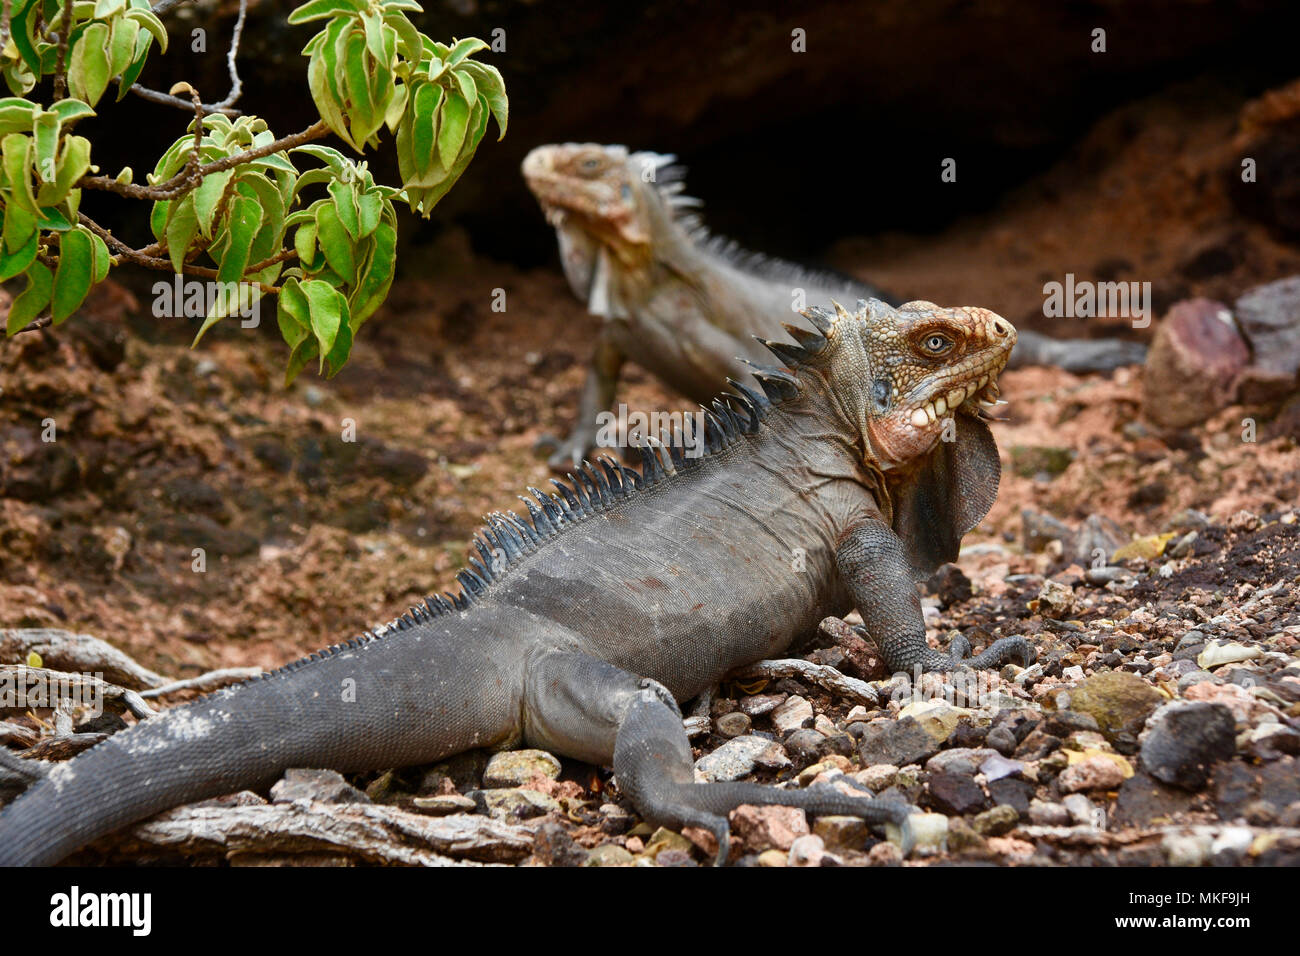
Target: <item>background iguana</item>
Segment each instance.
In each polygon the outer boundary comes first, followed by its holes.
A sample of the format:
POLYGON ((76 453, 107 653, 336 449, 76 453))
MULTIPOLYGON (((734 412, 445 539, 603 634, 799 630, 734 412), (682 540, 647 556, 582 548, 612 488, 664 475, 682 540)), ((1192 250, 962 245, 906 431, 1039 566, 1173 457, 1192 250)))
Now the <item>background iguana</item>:
MULTIPOLYGON (((593 314, 605 318, 580 400, 575 428, 566 439, 540 442, 555 448, 549 464, 563 471, 582 459, 596 444, 596 415, 613 405, 620 368, 628 357, 693 401, 708 402, 725 376, 736 377, 744 371, 742 360, 762 360, 762 351, 751 335, 773 337, 798 303, 888 297, 862 283, 740 250, 735 243, 708 234, 695 211, 699 201, 684 194, 683 171, 673 156, 594 144, 545 145, 532 150, 521 165, 525 179, 557 233, 563 267, 571 287, 593 314)), ((1060 340, 1022 331, 1012 365, 1054 365, 1073 372, 1104 371, 1144 361, 1144 345, 1116 340, 1060 340)))
POLYGON ((995 666, 1036 656, 1024 638, 1003 638, 966 662, 928 647, 915 577, 956 556, 961 537, 983 517, 996 497, 1000 459, 978 403, 992 400, 1017 334, 1010 323, 981 308, 942 309, 919 301, 896 309, 875 301, 860 303, 858 313, 809 311, 815 330, 789 327, 798 344, 768 344, 787 366, 756 369, 764 396, 741 385, 711 405, 705 428, 707 455, 688 459, 677 442, 644 450, 641 472, 605 458, 547 494, 533 488, 527 516, 489 514, 458 594, 433 597, 388 625, 269 674, 148 719, 53 769, 0 813, 0 865, 50 863, 105 833, 177 804, 271 783, 288 768, 379 769, 430 762, 473 747, 508 747, 521 741, 584 761, 613 765, 619 786, 646 820, 674 827, 697 825, 713 832, 725 859, 729 811, 741 804, 782 804, 906 825, 906 807, 824 788, 784 790, 741 782, 694 784, 691 751, 677 704, 707 689, 735 667, 777 654, 824 618, 857 607, 887 666, 896 671, 995 666))

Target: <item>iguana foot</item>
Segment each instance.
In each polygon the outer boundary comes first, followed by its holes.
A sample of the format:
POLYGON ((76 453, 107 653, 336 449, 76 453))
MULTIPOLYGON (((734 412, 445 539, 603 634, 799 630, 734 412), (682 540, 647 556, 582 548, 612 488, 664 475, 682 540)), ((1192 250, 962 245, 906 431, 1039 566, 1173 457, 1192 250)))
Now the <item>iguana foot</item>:
POLYGON ((978 655, 970 656, 970 644, 964 636, 958 635, 950 643, 948 655, 932 650, 920 662, 922 671, 940 673, 966 669, 979 670, 997 668, 1009 663, 1015 663, 1022 667, 1028 667, 1037 660, 1037 651, 1027 639, 1019 636, 1000 639, 991 644, 978 655))
POLYGON ((548 466, 553 471, 563 474, 580 467, 587 454, 594 446, 587 436, 574 434, 565 439, 561 439, 549 434, 543 434, 538 437, 533 446, 535 452, 549 453, 548 466))

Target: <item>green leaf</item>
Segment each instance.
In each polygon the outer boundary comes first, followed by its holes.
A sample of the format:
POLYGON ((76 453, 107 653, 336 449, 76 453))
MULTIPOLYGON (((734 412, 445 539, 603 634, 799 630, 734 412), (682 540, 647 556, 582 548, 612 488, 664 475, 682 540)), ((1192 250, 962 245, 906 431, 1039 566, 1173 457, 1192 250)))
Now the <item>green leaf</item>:
POLYGON ((96 116, 95 111, 85 103, 76 99, 65 99, 55 103, 49 108, 50 112, 57 114, 62 124, 66 126, 81 119, 96 116))
POLYGON ((27 24, 28 16, 33 12, 38 0, 27 0, 19 12, 13 15, 11 22, 11 38, 15 45, 23 62, 31 73, 39 77, 42 73, 41 58, 32 43, 30 36, 30 30, 27 24))
POLYGON ((382 123, 383 111, 376 109, 366 55, 366 40, 363 32, 355 29, 345 34, 341 55, 350 105, 348 112, 355 142, 364 145, 382 123))
POLYGON ((0 143, 0 162, 9 190, 7 197, 8 203, 15 203, 35 216, 37 212, 37 205, 33 194, 30 173, 30 158, 32 141, 29 136, 19 133, 5 135, 0 143))
POLYGON ((314 219, 297 227, 294 238, 294 247, 303 269, 310 270, 314 268, 317 252, 317 228, 314 219))
POLYGON ((365 274, 350 298, 352 303, 352 329, 355 333, 386 298, 394 277, 396 242, 397 232, 388 222, 380 222, 375 230, 372 252, 365 274))
POLYGON ((107 19, 126 6, 126 0, 97 0, 94 6, 93 17, 96 19, 107 19))
POLYGON ((33 124, 35 171, 37 178, 43 182, 51 182, 56 178, 58 142, 61 124, 58 115, 51 112, 44 112, 34 118, 33 124))
POLYGON ((97 284, 106 278, 112 265, 111 257, 106 243, 97 235, 93 235, 94 257, 93 282, 97 284))
POLYGON ((378 225, 385 206, 383 196, 376 192, 365 192, 356 197, 358 209, 358 227, 357 234, 360 239, 370 236, 378 225))
POLYGON ((24 290, 12 303, 6 323, 7 334, 12 336, 35 320, 49 302, 53 284, 53 273, 39 261, 34 261, 27 272, 28 284, 24 290))
POLYGON ((128 95, 131 87, 136 82, 146 63, 149 53, 151 37, 147 31, 142 31, 137 35, 135 57, 131 64, 123 74, 116 97, 119 102, 128 95))
POLYGON ((0 100, 0 136, 15 132, 27 133, 32 131, 35 113, 38 109, 35 103, 25 99, 14 97, 10 97, 0 100))
POLYGON ((500 131, 498 142, 505 137, 507 125, 509 104, 504 82, 499 72, 492 66, 471 61, 463 64, 458 68, 471 74, 475 79, 480 97, 485 98, 500 131))
POLYGON ((69 89, 76 97, 91 105, 95 104, 106 90, 111 76, 109 60, 106 48, 109 40, 109 25, 97 22, 89 25, 76 41, 69 59, 67 80, 69 89))
POLYGON ((327 189, 335 204, 335 210, 339 220, 353 241, 360 237, 358 214, 355 199, 355 190, 342 182, 333 179, 328 185, 327 189))
POLYGON ((464 143, 470 112, 469 102, 458 91, 453 90, 447 92, 441 115, 441 124, 438 134, 438 154, 443 166, 449 170, 453 167, 464 143))
POLYGON ((54 182, 41 185, 37 195, 37 201, 42 207, 55 205, 63 201, 73 192, 74 184, 90 170, 91 141, 82 136, 65 136, 59 158, 54 182))
POLYGON ((173 268, 176 273, 181 273, 189 247, 199 230, 197 215, 192 194, 183 199, 170 212, 165 231, 165 239, 173 268))
POLYGON ((38 235, 37 217, 18 205, 9 205, 4 208, 3 249, 11 255, 26 247, 31 238, 38 235))
POLYGON ((51 314, 55 326, 64 321, 81 305, 91 287, 94 269, 94 249, 90 234, 82 229, 74 229, 64 234, 61 239, 59 260, 54 279, 51 303, 51 314))
POLYGON ((318 344, 321 355, 320 369, 324 372, 327 362, 332 374, 341 368, 350 352, 352 341, 349 310, 346 299, 331 285, 321 280, 307 280, 300 285, 307 300, 310 312, 312 331, 318 344))
MULTIPOLYGON (((148 9, 132 9, 127 12, 126 16, 135 21, 149 33, 158 42, 161 53, 166 53, 168 45, 168 34, 166 29, 159 18, 148 9)), ((137 47, 137 55, 140 55, 139 47, 137 47)))
POLYGON ((262 210, 257 201, 240 196, 231 201, 227 229, 230 240, 221 258, 217 278, 217 282, 232 283, 240 279, 249 263, 251 250, 263 220, 262 210))
POLYGON ((346 0, 311 0, 291 12, 286 20, 290 24, 299 24, 334 16, 338 14, 350 14, 358 11, 358 7, 346 0))
POLYGON ((415 89, 410 127, 411 147, 416 169, 427 176, 431 171, 430 166, 437 158, 437 128, 439 108, 443 98, 443 89, 439 85, 431 83, 423 83, 415 89))
POLYGON ((278 297, 277 320, 282 336, 292 349, 310 335, 310 312, 307 300, 300 287, 299 279, 289 278, 282 286, 278 297))
POLYGON ((109 77, 121 75, 131 64, 135 55, 136 40, 141 29, 140 25, 133 20, 123 17, 114 21, 112 25, 109 44, 107 49, 109 62, 109 77))
MULTIPOLYGON (((316 215, 318 241, 330 267, 349 284, 355 283, 356 275, 356 265, 353 246, 335 208, 331 203, 322 201, 319 205, 316 215)), ((328 351, 328 346, 323 346, 323 351, 328 351)))
POLYGON ((398 36, 398 44, 402 57, 417 64, 422 58, 422 44, 419 31, 402 13, 385 13, 383 22, 395 30, 398 36))
POLYGON ((293 348, 286 370, 285 387, 289 386, 295 379, 308 362, 318 354, 319 345, 313 337, 306 337, 293 348))
POLYGON ((23 272, 30 266, 35 259, 39 244, 39 232, 33 228, 26 243, 14 253, 7 253, 0 250, 0 281, 6 281, 23 272))
POLYGON ((463 69, 456 69, 452 73, 466 102, 473 105, 478 96, 477 86, 472 76, 469 72, 463 69))
POLYGON ((228 169, 207 175, 193 191, 194 205, 200 232, 205 238, 211 238, 213 234, 213 220, 222 196, 234 174, 234 169, 228 169))
POLYGON ((481 50, 488 49, 488 44, 481 39, 470 37, 458 41, 451 49, 446 59, 448 65, 453 66, 459 63, 467 57, 481 50))

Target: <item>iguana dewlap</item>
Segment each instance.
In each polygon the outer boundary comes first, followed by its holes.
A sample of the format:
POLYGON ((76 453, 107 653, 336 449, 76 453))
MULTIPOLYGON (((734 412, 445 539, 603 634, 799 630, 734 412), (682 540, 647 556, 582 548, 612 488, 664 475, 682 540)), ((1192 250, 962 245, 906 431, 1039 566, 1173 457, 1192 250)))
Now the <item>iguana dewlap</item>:
MULTIPOLYGON (((700 202, 683 194, 683 169, 672 156, 595 144, 563 144, 537 147, 523 160, 522 173, 557 233, 563 268, 573 290, 593 314, 604 318, 572 433, 557 445, 550 465, 565 471, 596 446, 596 415, 613 405, 621 365, 628 358, 695 402, 708 402, 726 376, 738 377, 745 371, 741 361, 764 358, 752 335, 771 337, 806 303, 888 297, 868 285, 739 250, 735 244, 707 233, 694 210, 700 202)), ((1144 345, 1114 340, 1056 340, 1034 333, 1022 333, 1013 364, 1055 365, 1074 372, 1104 371, 1144 361, 1144 345)))
POLYGON ((705 425, 706 455, 686 458, 681 435, 664 435, 665 447, 646 448, 640 473, 606 458, 548 494, 532 488, 527 517, 488 515, 457 595, 433 598, 388 625, 237 687, 217 692, 137 724, 52 770, 0 813, 0 865, 51 863, 106 833, 181 803, 270 784, 288 768, 381 769, 432 762, 470 748, 529 744, 577 759, 613 766, 620 789, 648 822, 709 828, 726 856, 729 811, 741 804, 777 804, 906 824, 906 807, 825 787, 781 790, 744 782, 695 784, 691 751, 677 703, 711 687, 734 668, 779 654, 825 617, 858 609, 886 664, 896 672, 1032 661, 1034 650, 1023 638, 1001 639, 967 662, 929 648, 915 579, 956 556, 962 536, 981 520, 996 497, 1000 458, 978 404, 994 399, 1017 332, 988 310, 869 301, 854 313, 809 311, 814 329, 790 327, 798 344, 770 343, 786 367, 757 369, 764 396, 742 386, 711 405, 705 425))

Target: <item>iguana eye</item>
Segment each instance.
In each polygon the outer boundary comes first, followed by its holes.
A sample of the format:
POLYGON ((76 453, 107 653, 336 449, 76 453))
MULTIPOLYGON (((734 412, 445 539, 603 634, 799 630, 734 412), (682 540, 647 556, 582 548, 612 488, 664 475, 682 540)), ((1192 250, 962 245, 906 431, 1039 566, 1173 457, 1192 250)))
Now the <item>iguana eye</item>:
POLYGON ((584 159, 580 165, 582 170, 587 171, 595 171, 601 167, 601 159, 594 157, 584 159))
POLYGON ((952 346, 952 341, 945 336, 935 333, 926 337, 923 344, 925 349, 933 355, 940 355, 949 350, 952 346))

